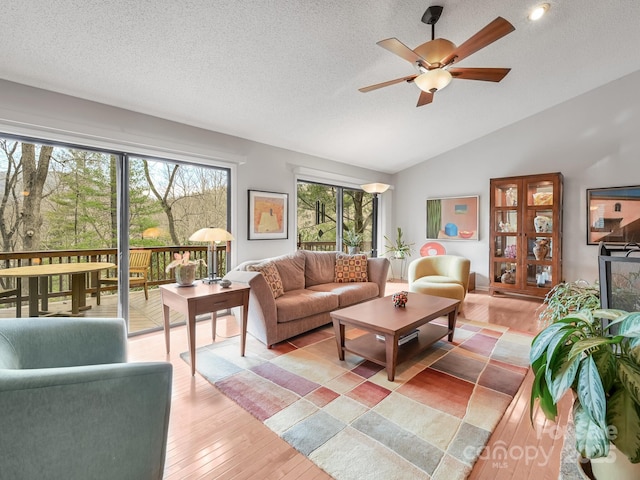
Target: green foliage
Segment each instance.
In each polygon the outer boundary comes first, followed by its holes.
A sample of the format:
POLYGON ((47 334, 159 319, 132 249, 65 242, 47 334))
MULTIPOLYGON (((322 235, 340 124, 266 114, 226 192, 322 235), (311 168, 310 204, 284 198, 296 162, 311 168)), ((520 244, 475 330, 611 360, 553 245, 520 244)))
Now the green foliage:
POLYGON ((542 330, 533 340, 530 352, 530 361, 534 375, 530 406, 532 417, 536 400, 547 418, 554 420, 557 415, 557 404, 568 390, 573 390, 575 398, 573 410, 577 449, 585 458, 607 457, 611 442, 634 463, 640 462, 640 312, 629 313, 619 310, 584 309, 559 319, 542 330))
POLYGON ((595 309, 600 307, 600 294, 598 285, 591 285, 582 279, 575 282, 562 282, 556 285, 548 292, 540 309, 539 320, 546 325, 553 323, 573 312, 579 311, 583 309, 595 309))
POLYGON ((387 236, 384 237, 386 242, 385 247, 385 254, 391 253, 395 258, 403 258, 411 255, 413 251, 413 247, 414 243, 406 243, 403 239, 403 233, 401 227, 397 227, 397 234, 394 240, 389 239, 387 236))
POLYGON ((355 247, 359 247, 362 243, 363 239, 361 234, 357 233, 355 230, 351 229, 352 230, 345 230, 343 236, 343 241, 346 246, 355 247))

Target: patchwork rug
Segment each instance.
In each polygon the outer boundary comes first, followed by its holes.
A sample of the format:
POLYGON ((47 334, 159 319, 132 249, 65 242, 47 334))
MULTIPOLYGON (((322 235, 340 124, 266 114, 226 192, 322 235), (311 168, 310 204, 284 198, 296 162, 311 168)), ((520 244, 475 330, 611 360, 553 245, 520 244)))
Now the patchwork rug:
MULTIPOLYGON (((397 366, 395 382, 389 382, 384 368, 349 353, 340 362, 332 326, 317 330, 282 343, 270 350, 248 335, 246 357, 239 357, 239 337, 198 348, 196 362, 197 372, 333 477, 340 480, 385 479, 426 479, 448 480, 465 479, 527 373, 530 335, 512 331, 504 327, 458 319, 454 342, 440 341, 428 350, 397 366)), ((366 333, 360 330, 347 329, 347 338, 353 338, 366 333)), ((188 355, 184 352, 181 357, 188 363, 188 355)))

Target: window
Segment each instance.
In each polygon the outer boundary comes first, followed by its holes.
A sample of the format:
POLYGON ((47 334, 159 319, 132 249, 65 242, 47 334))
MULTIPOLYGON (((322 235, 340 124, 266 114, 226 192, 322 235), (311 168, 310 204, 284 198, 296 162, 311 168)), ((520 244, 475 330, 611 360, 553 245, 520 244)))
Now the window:
POLYGON ((372 247, 372 232, 374 227, 372 223, 372 195, 361 190, 326 184, 298 181, 297 188, 297 236, 299 249, 314 250, 347 250, 343 245, 345 232, 349 231, 360 235, 362 240, 359 250, 366 253, 371 253, 372 247))

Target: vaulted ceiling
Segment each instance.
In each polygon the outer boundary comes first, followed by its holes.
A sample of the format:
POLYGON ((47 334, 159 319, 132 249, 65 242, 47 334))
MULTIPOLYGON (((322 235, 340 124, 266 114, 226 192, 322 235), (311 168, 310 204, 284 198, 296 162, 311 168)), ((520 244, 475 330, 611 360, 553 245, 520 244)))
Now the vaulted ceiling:
POLYGON ((430 2, 411 0, 99 0, 32 0, 20 2, 3 2, 0 35, 0 78, 83 98, 333 160, 392 173, 428 159, 623 76, 640 69, 640 1, 598 2, 594 0, 551 0, 548 14, 536 23, 526 18, 535 1, 445 0, 430 2), (360 93, 357 88, 416 73, 411 64, 376 45, 379 40, 395 36, 412 49, 431 38, 431 27, 420 22, 425 9, 433 4, 445 6, 434 33, 459 45, 499 15, 513 24, 517 30, 460 62, 464 67, 511 67, 511 71, 501 83, 455 80, 445 89, 436 93, 434 103, 416 109, 419 90, 414 84, 405 82, 367 93, 360 93))

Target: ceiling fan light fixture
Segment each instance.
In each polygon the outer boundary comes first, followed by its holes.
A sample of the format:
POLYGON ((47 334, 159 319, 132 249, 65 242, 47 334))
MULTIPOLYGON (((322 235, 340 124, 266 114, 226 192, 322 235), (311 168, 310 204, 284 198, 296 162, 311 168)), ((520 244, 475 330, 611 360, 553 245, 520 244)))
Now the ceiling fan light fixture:
POLYGON ((538 20, 543 17, 550 7, 549 3, 546 3, 539 5, 532 9, 528 16, 529 20, 534 21, 538 20))
POLYGON ((446 87, 451 82, 452 78, 451 73, 446 70, 440 68, 436 68, 422 74, 415 78, 414 82, 422 91, 433 93, 446 87))

